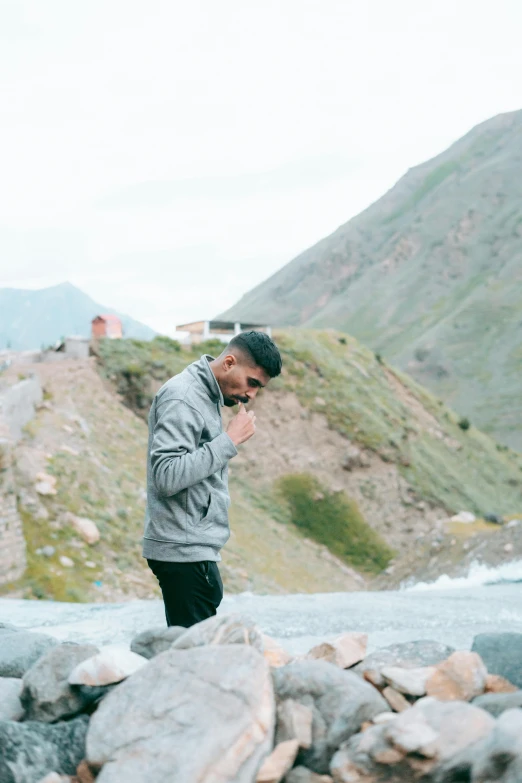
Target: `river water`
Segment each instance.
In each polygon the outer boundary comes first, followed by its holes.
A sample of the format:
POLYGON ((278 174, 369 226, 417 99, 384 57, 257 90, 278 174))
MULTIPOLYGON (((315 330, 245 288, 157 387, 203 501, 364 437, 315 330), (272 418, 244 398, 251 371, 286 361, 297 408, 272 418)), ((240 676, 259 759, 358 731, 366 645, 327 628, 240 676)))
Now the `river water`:
MULTIPOLYGON (((424 639, 433 639, 461 649, 469 649, 476 634, 488 631, 522 632, 522 583, 476 584, 471 575, 469 580, 443 580, 444 590, 438 583, 397 591, 315 594, 311 595, 297 594, 278 596, 243 594, 225 597, 219 613, 241 612, 256 621, 265 632, 279 640, 291 653, 304 652, 316 643, 345 631, 359 631, 368 633, 370 650, 396 642, 424 639)), ((103 645, 128 643, 136 633, 147 628, 164 625, 163 607, 161 601, 131 601, 119 604, 76 604, 8 599, 0 599, 0 620, 33 630, 41 630, 61 640, 88 641, 103 645)))

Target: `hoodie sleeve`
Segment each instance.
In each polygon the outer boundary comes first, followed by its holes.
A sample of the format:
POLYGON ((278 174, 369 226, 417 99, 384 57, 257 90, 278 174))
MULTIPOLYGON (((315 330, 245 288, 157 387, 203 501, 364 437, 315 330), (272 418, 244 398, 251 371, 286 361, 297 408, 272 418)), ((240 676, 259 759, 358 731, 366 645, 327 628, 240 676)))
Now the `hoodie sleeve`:
POLYGON ((156 409, 150 456, 152 475, 158 493, 165 497, 171 496, 205 479, 223 468, 231 458, 237 455, 237 449, 228 434, 224 432, 208 443, 198 447, 204 424, 202 416, 193 408, 182 400, 167 400, 160 403, 156 409))

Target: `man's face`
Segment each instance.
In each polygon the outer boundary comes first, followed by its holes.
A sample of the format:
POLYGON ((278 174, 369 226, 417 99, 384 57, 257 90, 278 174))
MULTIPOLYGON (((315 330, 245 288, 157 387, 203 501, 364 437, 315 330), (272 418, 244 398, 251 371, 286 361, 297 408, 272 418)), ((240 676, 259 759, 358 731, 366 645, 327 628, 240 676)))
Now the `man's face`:
POLYGON ((232 407, 241 402, 246 404, 255 398, 260 388, 264 387, 271 378, 266 371, 257 365, 249 364, 247 360, 230 354, 223 359, 222 372, 218 381, 223 395, 225 406, 232 407))

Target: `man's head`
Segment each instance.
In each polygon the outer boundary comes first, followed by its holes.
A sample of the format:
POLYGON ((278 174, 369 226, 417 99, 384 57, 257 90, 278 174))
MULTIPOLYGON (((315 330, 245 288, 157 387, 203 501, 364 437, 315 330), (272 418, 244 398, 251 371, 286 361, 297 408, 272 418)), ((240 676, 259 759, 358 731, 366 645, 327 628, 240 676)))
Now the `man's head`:
POLYGON ((248 331, 235 336, 220 356, 211 363, 212 369, 222 392, 225 405, 231 407, 241 402, 246 403, 254 399, 259 389, 265 386, 270 379, 279 375, 282 367, 282 360, 278 349, 272 340, 264 332, 248 331))

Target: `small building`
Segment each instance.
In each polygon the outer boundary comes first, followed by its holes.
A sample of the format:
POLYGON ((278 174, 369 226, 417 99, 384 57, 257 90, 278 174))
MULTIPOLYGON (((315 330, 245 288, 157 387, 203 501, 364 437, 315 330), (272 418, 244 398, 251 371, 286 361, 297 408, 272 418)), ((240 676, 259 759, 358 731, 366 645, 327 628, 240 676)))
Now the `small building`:
POLYGON ((114 339, 121 339, 123 336, 123 330, 121 320, 116 315, 110 314, 103 314, 95 317, 92 321, 92 338, 95 339, 105 338, 114 339))
POLYGON ((219 340, 225 344, 229 342, 234 336, 246 331, 253 330, 263 332, 271 337, 271 327, 267 325, 254 324, 250 323, 233 322, 214 320, 207 320, 188 323, 176 327, 176 332, 186 332, 189 334, 182 342, 187 345, 196 345, 207 340, 219 340))

